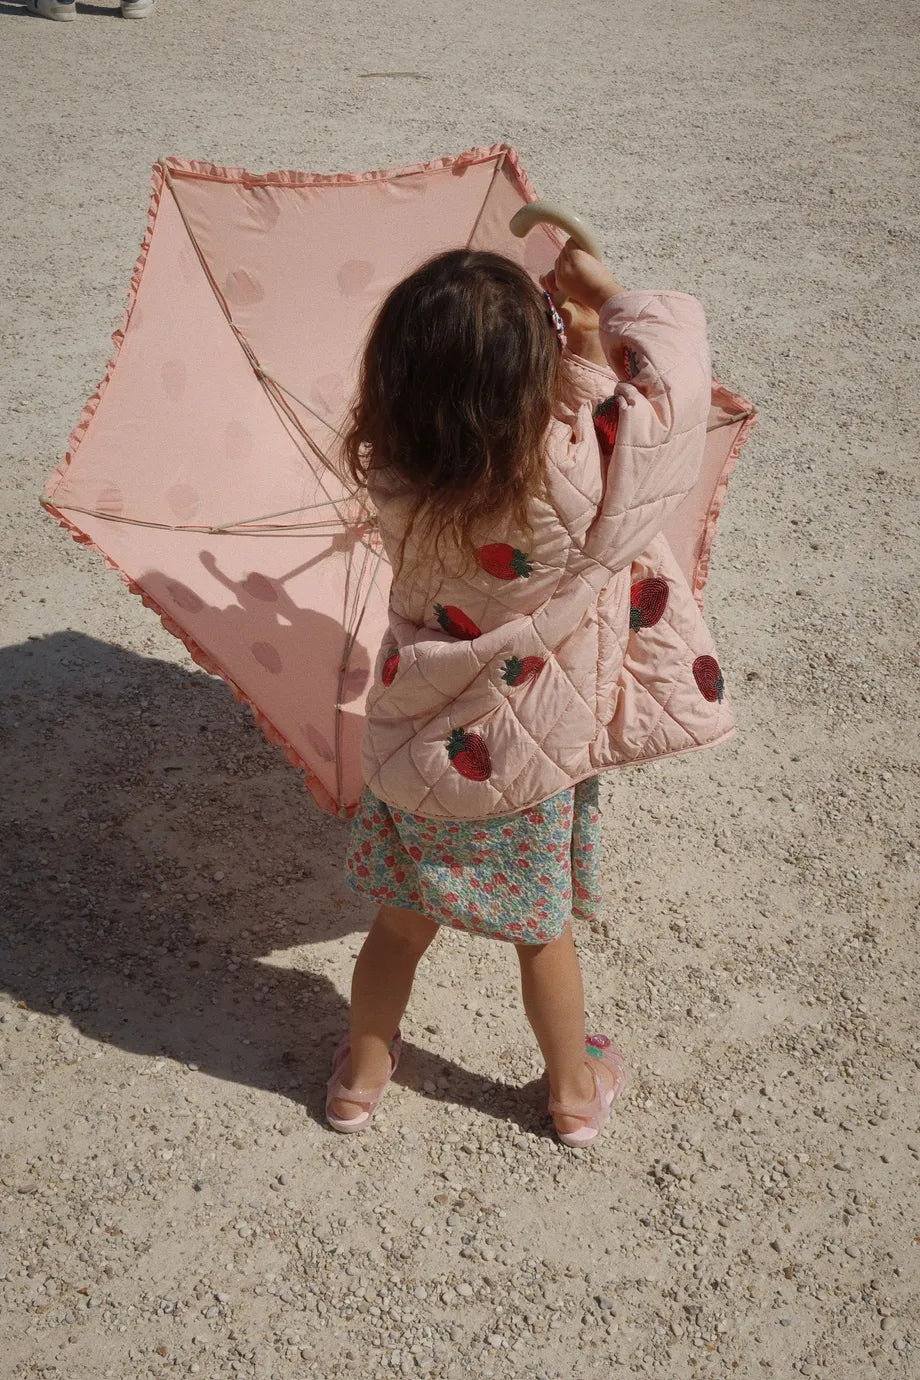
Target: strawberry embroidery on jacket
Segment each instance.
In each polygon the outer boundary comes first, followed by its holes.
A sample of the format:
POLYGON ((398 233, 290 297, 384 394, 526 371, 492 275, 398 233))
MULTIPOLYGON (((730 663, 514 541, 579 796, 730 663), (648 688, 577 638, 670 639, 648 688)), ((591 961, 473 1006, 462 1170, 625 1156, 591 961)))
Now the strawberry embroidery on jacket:
POLYGON ((630 593, 630 627, 633 631, 656 625, 663 616, 668 601, 669 587, 665 580, 658 578, 653 578, 633 583, 630 593))
POLYGON ((478 564, 487 573, 501 580, 510 580, 529 577, 533 568, 527 554, 506 543, 495 543, 480 547, 475 553, 478 564))
POLYGON ((517 686, 535 680, 545 667, 546 663, 544 659, 534 656, 519 658, 514 656, 507 659, 502 666, 502 677, 509 686, 517 686))
POLYGON ((619 405, 616 395, 612 395, 597 405, 593 414, 594 427, 601 448, 605 455, 609 455, 614 448, 619 420, 619 405))
POLYGON ((491 758, 483 739, 477 734, 469 733, 462 729, 454 729, 446 745, 447 752, 452 765, 463 777, 475 781, 486 781, 492 774, 491 758))
POLYGON ((481 631, 465 613, 455 606, 435 604, 434 608, 437 620, 442 629, 458 638, 471 640, 481 635, 481 631))
POLYGON ((708 702, 722 702, 724 691, 724 680, 718 663, 714 657, 708 655, 704 655, 697 658, 693 663, 692 669, 695 680, 702 695, 708 702))
POLYGON ((400 656, 398 648, 393 648, 388 654, 383 666, 381 676, 384 687, 389 687, 393 682, 398 671, 400 656))
POLYGON ((632 379, 636 377, 640 371, 641 367, 641 362, 638 354, 632 346, 627 345, 624 349, 623 362, 624 371, 628 379, 632 379))

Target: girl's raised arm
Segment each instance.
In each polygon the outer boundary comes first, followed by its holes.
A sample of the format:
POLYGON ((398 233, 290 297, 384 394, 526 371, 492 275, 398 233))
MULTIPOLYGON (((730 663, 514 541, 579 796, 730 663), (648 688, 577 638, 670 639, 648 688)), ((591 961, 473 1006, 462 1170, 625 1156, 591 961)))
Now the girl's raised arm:
POLYGON ((631 563, 654 538, 697 481, 703 456, 712 390, 711 360, 703 308, 696 298, 680 291, 621 291, 600 307, 599 333, 605 356, 620 380, 615 389, 616 429, 601 506, 584 542, 587 553, 613 573, 631 563))

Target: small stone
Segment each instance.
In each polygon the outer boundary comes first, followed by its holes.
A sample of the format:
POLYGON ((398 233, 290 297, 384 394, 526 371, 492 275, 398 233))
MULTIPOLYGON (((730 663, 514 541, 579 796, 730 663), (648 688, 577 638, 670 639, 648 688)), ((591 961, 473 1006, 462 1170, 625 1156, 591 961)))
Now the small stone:
POLYGON ((487 1339, 490 1346, 497 1349, 503 1345, 503 1340, 502 1335, 495 1333, 489 1335, 487 1339))
POLYGON ((465 1282, 461 1282, 456 1285, 456 1291, 459 1296, 465 1298, 469 1298, 473 1296, 474 1291, 472 1286, 465 1282))

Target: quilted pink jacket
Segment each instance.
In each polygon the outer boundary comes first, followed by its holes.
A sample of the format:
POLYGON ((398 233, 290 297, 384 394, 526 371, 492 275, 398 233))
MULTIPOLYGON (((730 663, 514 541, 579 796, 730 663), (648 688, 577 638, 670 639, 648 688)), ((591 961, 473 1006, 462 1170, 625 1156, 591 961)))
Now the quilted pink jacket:
MULTIPOLYGON (((453 574, 410 537, 390 595, 390 626, 368 702, 362 761, 369 790, 390 805, 426 816, 467 819, 513 814, 605 769, 716 744, 731 734, 733 721, 709 631, 661 528, 698 479, 713 388, 704 312, 698 300, 684 293, 628 291, 609 299, 600 316, 601 341, 612 373, 568 357, 569 404, 558 406, 548 434, 545 492, 531 504, 531 533, 515 531, 503 520, 477 534, 476 563, 453 574)), ((370 489, 387 553, 394 561, 407 524, 408 502, 384 471, 372 477, 370 489)))

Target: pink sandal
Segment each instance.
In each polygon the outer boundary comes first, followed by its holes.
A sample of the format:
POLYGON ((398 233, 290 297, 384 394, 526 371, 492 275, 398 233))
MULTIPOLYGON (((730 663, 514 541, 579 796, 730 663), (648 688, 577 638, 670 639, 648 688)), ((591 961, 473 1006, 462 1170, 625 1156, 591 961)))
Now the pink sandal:
POLYGON ((550 1097, 548 1109, 551 1115, 569 1116, 584 1121, 585 1125, 574 1132, 564 1133, 556 1131, 560 1141, 569 1147, 578 1148, 591 1144, 598 1138, 607 1120, 613 1102, 624 1090, 627 1079, 627 1067, 623 1055, 605 1034, 587 1036, 585 1046, 586 1064, 591 1070, 595 1083, 595 1098, 590 1102, 563 1104, 550 1097), (601 1079, 595 1065, 595 1060, 603 1063, 613 1076, 612 1085, 608 1087, 601 1079))
POLYGON ((348 1088, 342 1081, 339 1075, 350 1054, 350 1041, 347 1036, 340 1042, 333 1055, 332 1074, 327 1084, 326 1119, 331 1128, 342 1133, 353 1133, 365 1130, 370 1125, 374 1112, 398 1065, 402 1049, 401 1033, 398 1029, 389 1047, 391 1065, 390 1074, 384 1083, 378 1087, 370 1089, 348 1088), (348 1101, 365 1106, 365 1111, 353 1118, 343 1119, 334 1115, 330 1105, 335 1101, 348 1101))

